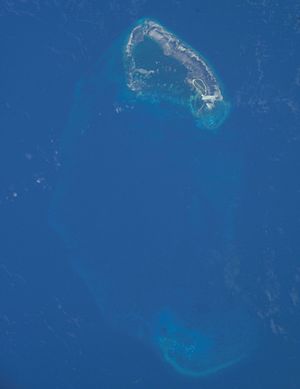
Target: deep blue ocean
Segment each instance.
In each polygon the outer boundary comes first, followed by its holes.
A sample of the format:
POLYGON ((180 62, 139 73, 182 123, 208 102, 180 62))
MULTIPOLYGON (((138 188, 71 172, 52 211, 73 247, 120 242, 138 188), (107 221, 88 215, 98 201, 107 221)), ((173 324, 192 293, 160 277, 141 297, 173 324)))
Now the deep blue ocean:
MULTIPOLYGON (((287 0, 202 1, 164 0, 1 0, 0 5, 0 373, 0 389, 300 389, 300 384, 300 2, 287 0), (164 99, 157 91, 154 99, 138 98, 128 91, 122 57, 131 30, 146 18, 159 23, 203 57, 216 76, 230 109, 223 123, 214 130, 198 127, 190 111, 164 99)), ((152 50, 143 53, 143 60, 154 62, 152 50)))

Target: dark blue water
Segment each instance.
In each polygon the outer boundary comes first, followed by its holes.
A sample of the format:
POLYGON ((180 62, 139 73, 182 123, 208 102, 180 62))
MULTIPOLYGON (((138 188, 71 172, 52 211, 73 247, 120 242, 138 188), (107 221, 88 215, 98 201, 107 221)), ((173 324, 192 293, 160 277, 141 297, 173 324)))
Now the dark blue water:
MULTIPOLYGON (((125 1, 7 2, 1 2, 0 121, 1 136, 0 241, 0 388, 159 388, 252 388, 294 389, 300 387, 299 360, 300 249, 298 236, 300 215, 299 198, 300 189, 299 170, 300 69, 299 65, 300 9, 298 2, 259 1, 201 4, 197 1, 125 1), (208 59, 225 89, 232 108, 229 116, 215 134, 198 129, 189 115, 165 104, 157 105, 130 101, 120 86, 122 76, 113 65, 123 38, 137 19, 147 16, 158 20, 208 59), (159 351, 156 334, 174 333, 174 323, 161 318, 166 309, 171 309, 180 324, 183 317, 218 340, 217 352, 205 354, 210 342, 204 338, 204 356, 211 363, 239 354, 240 347, 247 356, 241 361, 208 376, 195 378, 176 372, 159 351)), ((179 336, 189 336, 185 329, 179 336)))

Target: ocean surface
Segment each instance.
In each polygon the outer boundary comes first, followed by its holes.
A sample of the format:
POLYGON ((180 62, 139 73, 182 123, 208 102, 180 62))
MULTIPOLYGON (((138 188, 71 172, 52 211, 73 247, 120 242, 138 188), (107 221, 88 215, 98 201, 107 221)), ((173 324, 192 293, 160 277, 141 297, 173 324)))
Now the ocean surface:
POLYGON ((300 389, 300 246, 299 242, 300 220, 300 5, 298 1, 251 0, 246 1, 120 0, 13 1, 3 0, 0 5, 0 287, 0 389, 300 389), (148 46, 137 52, 146 67, 157 66, 157 76, 146 93, 151 77, 138 74, 145 82, 140 94, 128 89, 129 68, 124 65, 124 51, 132 30, 147 19, 156 22, 203 59, 213 74, 228 104, 222 120, 213 115, 201 126, 195 108, 199 100, 179 100, 178 93, 187 93, 170 58, 148 46))

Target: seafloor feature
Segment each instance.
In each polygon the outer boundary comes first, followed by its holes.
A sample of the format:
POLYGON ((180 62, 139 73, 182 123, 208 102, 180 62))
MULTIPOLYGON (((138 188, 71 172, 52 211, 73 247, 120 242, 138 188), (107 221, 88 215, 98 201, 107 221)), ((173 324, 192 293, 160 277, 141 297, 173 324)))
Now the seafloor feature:
POLYGON ((155 101, 167 100, 188 108, 196 120, 197 125, 209 129, 215 129, 221 125, 227 116, 229 109, 229 104, 225 100, 215 75, 202 56, 158 23, 144 18, 132 31, 127 41, 124 54, 127 77, 127 84, 130 90, 140 97, 155 101))
POLYGON ((196 329, 179 319, 170 309, 164 309, 156 316, 155 330, 153 334, 153 338, 159 349, 160 353, 164 360, 174 368, 178 372, 185 375, 196 377, 204 377, 219 372, 242 361, 249 353, 253 346, 255 327, 252 327, 253 322, 244 311, 237 312, 235 310, 228 312, 222 317, 222 313, 214 314, 203 317, 196 329))
POLYGON ((62 238, 68 248, 70 263, 94 298, 105 321, 116 330, 141 341, 169 366, 187 376, 201 376, 215 373, 235 364, 246 356, 250 355, 256 340, 253 322, 241 307, 244 303, 238 298, 234 300, 226 284, 235 280, 228 274, 231 268, 236 234, 235 211, 240 188, 241 159, 238 149, 230 144, 215 142, 213 137, 195 130, 195 124, 189 112, 177 114, 180 106, 188 107, 201 125, 212 128, 221 122, 217 113, 226 111, 216 107, 227 107, 214 77, 200 57, 157 24, 148 31, 153 22, 145 21, 136 26, 127 36, 116 41, 83 76, 74 92, 72 109, 61 142, 60 154, 62 166, 49 217, 52 226, 62 238), (163 55, 162 46, 167 45, 166 35, 170 38, 168 55, 163 55), (151 37, 140 35, 141 43, 137 45, 137 33, 146 30, 151 37), (194 74, 193 83, 185 81, 194 74), (182 49, 172 55, 175 46, 182 49), (134 73, 135 67, 146 70, 134 73), (124 73, 124 55, 127 69, 124 73), (155 72, 145 76, 152 68, 155 72), (162 104, 151 104, 157 100, 162 104))

